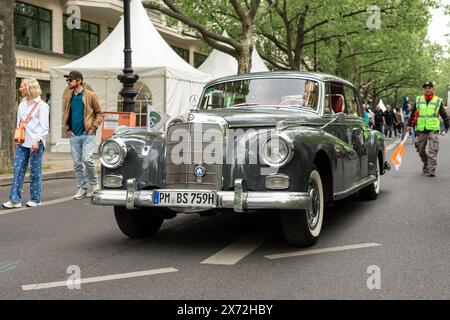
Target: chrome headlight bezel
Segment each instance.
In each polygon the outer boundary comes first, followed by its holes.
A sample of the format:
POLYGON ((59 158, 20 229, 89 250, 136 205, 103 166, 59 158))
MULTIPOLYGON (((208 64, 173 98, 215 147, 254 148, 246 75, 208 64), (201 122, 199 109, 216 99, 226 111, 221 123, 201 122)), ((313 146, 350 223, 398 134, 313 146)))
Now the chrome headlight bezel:
POLYGON ((127 148, 125 142, 120 138, 114 138, 106 139, 106 140, 102 142, 99 148, 99 159, 102 165, 106 167, 106 168, 113 169, 117 168, 123 165, 125 159, 127 154, 127 148), (118 159, 115 163, 110 163, 106 162, 103 156, 104 147, 110 143, 115 143, 119 146, 119 150, 118 159))
POLYGON ((259 153, 259 157, 262 164, 275 168, 280 168, 286 166, 292 160, 294 153, 294 144, 291 138, 287 135, 283 133, 278 132, 272 134, 267 137, 261 145, 261 148, 259 153), (269 156, 266 152, 267 148, 266 149, 267 144, 273 139, 278 139, 280 144, 283 143, 287 150, 286 156, 275 162, 271 160, 269 156))

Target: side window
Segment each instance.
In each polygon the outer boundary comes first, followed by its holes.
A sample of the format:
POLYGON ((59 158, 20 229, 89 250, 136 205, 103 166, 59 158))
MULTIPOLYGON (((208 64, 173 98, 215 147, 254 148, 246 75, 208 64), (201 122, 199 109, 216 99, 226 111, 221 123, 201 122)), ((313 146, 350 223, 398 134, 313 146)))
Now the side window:
POLYGON ((358 91, 354 91, 356 99, 357 104, 357 108, 358 114, 360 117, 364 118, 364 107, 362 101, 362 99, 358 91))
POLYGON ((331 93, 330 84, 328 83, 326 83, 325 92, 324 110, 324 114, 332 114, 331 103, 331 93))
POLYGON ((331 83, 330 85, 330 89, 331 95, 330 93, 331 99, 331 110, 332 114, 338 113, 340 112, 344 112, 345 108, 344 89, 342 84, 335 83, 331 83))
POLYGON ((344 112, 349 115, 359 116, 357 102, 355 94, 352 88, 347 86, 344 87, 345 94, 346 108, 344 112))

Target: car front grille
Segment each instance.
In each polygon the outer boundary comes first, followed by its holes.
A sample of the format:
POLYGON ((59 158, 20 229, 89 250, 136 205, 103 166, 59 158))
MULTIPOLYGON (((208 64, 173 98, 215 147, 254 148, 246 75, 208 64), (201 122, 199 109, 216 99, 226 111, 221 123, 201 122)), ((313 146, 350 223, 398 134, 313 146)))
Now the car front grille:
POLYGON ((167 189, 188 189, 211 190, 220 190, 221 186, 221 182, 223 155, 223 136, 217 141, 203 141, 202 136, 207 131, 222 132, 219 124, 211 123, 194 124, 192 123, 181 123, 170 126, 168 129, 166 139, 166 151, 165 164, 166 176, 165 183, 167 189), (209 154, 213 150, 218 153, 212 153, 215 159, 221 159, 216 163, 205 163, 204 155, 209 154), (203 177, 197 177, 194 170, 200 165, 207 171, 203 177), (181 131, 184 139, 179 139, 181 131), (176 135, 173 142, 172 137, 175 133, 176 135), (180 165, 180 158, 184 160, 180 165), (207 147, 207 153, 204 152, 207 147), (181 148, 183 152, 179 152, 181 148))

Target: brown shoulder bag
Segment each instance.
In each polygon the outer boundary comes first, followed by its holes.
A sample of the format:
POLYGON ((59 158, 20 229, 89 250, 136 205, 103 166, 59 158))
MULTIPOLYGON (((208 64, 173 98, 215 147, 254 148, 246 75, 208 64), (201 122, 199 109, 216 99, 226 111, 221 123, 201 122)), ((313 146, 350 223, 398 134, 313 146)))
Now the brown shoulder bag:
POLYGON ((21 121, 18 127, 18 128, 15 129, 14 136, 14 142, 20 144, 24 143, 25 139, 26 132, 25 129, 25 125, 27 124, 31 117, 33 113, 37 108, 39 105, 41 101, 40 99, 38 102, 37 101, 28 115, 27 115, 26 119, 21 121))

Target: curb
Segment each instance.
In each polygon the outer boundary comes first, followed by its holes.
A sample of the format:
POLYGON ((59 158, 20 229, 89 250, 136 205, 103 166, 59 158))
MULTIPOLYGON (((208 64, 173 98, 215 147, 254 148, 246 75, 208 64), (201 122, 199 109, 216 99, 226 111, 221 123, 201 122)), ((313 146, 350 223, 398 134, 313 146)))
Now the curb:
MULTIPOLYGON (((69 169, 71 170, 64 170, 56 171, 44 172, 42 175, 42 181, 58 179, 68 179, 75 178, 74 169, 69 169)), ((9 177, 0 177, 0 186, 8 186, 12 184, 12 180, 13 180, 12 176, 7 176, 9 177)), ((27 174, 24 179, 24 183, 28 183, 29 181, 29 174, 27 174)))

